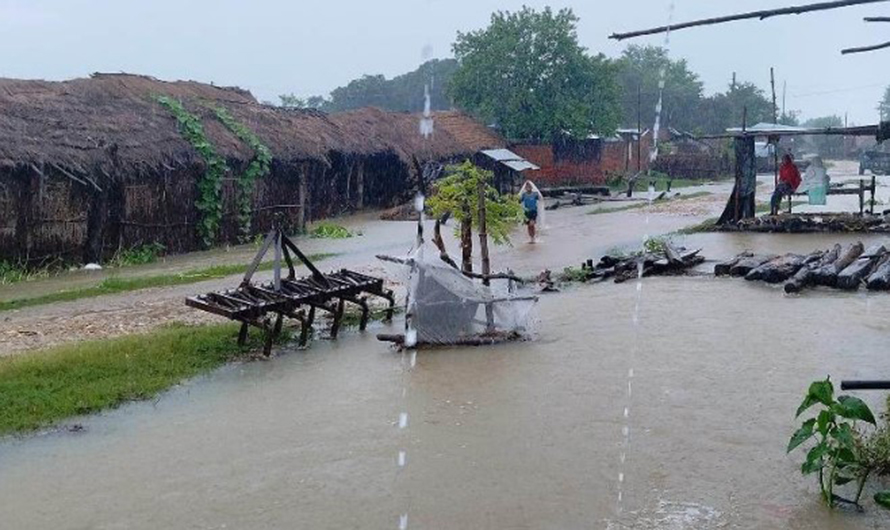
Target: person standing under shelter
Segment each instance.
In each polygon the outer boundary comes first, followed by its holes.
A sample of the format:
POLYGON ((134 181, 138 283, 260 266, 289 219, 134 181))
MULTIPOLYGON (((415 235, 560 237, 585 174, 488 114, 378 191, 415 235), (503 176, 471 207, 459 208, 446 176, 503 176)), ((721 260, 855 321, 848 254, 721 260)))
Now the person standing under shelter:
POLYGON ((532 244, 536 241, 536 228, 539 216, 539 205, 543 205, 543 196, 536 186, 530 180, 525 182, 519 196, 523 209, 529 237, 532 244))
POLYGON ((781 202, 784 196, 789 196, 794 193, 801 183, 801 175, 790 154, 786 154, 780 167, 778 184, 771 198, 771 215, 777 215, 779 210, 781 202))

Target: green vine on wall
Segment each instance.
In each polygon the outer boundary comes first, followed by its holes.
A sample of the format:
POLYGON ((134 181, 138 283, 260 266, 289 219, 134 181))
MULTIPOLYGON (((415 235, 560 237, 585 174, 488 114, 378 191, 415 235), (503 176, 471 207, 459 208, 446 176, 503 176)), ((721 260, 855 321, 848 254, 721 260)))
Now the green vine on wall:
POLYGON ((255 181, 266 176, 270 171, 272 156, 270 149, 264 144, 255 133, 239 122, 222 106, 207 104, 213 111, 221 123, 254 151, 255 155, 245 171, 237 179, 238 194, 237 202, 240 237, 243 243, 248 240, 251 230, 252 202, 255 181))
POLYGON ((198 182, 198 196, 195 205, 200 215, 200 221, 198 225, 198 233, 204 246, 210 248, 216 240, 219 232, 222 216, 222 180, 228 169, 224 158, 217 153, 213 145, 207 137, 200 118, 187 111, 180 101, 167 96, 156 96, 156 101, 170 111, 177 121, 181 136, 192 145, 204 160, 206 168, 204 174, 198 182))

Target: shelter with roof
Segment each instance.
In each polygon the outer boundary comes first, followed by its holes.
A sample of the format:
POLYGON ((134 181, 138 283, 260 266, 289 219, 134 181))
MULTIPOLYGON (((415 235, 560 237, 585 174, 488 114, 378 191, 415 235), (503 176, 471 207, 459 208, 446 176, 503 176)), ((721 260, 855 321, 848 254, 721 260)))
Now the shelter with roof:
POLYGON ((208 142, 228 167, 220 183, 221 218, 217 243, 238 240, 238 179, 256 157, 255 149, 221 122, 212 109, 222 108, 266 147, 271 155, 268 173, 254 182, 249 196, 252 233, 267 232, 275 212, 282 212, 291 226, 299 230, 309 221, 356 209, 389 206, 412 196, 427 164, 442 164, 472 157, 481 150, 506 147, 503 139, 490 129, 459 112, 433 112, 434 132, 429 138, 419 134, 419 115, 370 108, 329 115, 313 110, 286 109, 261 104, 247 91, 189 81, 167 82, 144 76, 124 74, 95 74, 89 78, 58 82, 0 79, 0 259, 35 261, 58 257, 93 261, 121 249, 149 242, 162 243, 170 252, 187 251, 201 246, 195 229, 201 220, 195 204, 199 197, 198 182, 208 166, 204 157, 183 135, 176 117, 158 101, 158 96, 168 96, 198 119, 208 142))

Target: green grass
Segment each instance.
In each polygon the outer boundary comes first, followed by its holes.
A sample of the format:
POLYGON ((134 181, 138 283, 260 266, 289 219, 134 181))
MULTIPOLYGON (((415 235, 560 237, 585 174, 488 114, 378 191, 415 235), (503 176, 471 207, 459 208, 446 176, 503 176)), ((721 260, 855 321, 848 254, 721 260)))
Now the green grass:
MULTIPOLYGON (((602 208, 586 212, 590 215, 597 215, 645 208, 650 204, 646 201, 642 201, 615 208, 602 208)), ((653 202, 659 204, 673 200, 688 200, 712 195, 712 193, 707 191, 699 191, 697 192, 691 193, 665 199, 658 200, 653 202)))
POLYGON ((345 227, 329 222, 320 222, 315 224, 310 228, 309 233, 310 237, 322 239, 343 239, 353 237, 353 233, 345 227))
MULTIPOLYGON (((682 188, 706 185, 710 183, 732 180, 731 176, 702 179, 691 179, 681 178, 673 179, 671 186, 671 190, 682 188)), ((655 187, 656 191, 666 191, 667 187, 668 179, 664 177, 657 177, 651 179, 642 176, 635 181, 634 188, 634 192, 643 192, 647 191, 650 180, 656 181, 655 187)), ((612 182, 607 185, 612 192, 626 192, 628 183, 624 180, 616 182, 612 182)))
POLYGON ((716 224, 719 218, 713 217, 715 218, 710 218, 700 223, 677 230, 675 234, 686 235, 716 231, 716 224))
MULTIPOLYGON (((757 204, 755 210, 755 214, 760 214, 769 213, 771 210, 771 205, 767 202, 757 204)), ((797 206, 804 205, 808 204, 808 201, 798 200, 793 200, 792 203, 792 209, 797 206)), ((787 212, 787 201, 783 199, 780 209, 781 212, 787 212)))
POLYGON ((196 326, 172 325, 144 334, 58 346, 46 350, 0 359, 0 435, 28 431, 52 425, 65 418, 112 408, 131 400, 146 399, 186 379, 218 367, 231 360, 244 356, 258 346, 259 335, 255 336, 253 345, 238 347, 236 339, 238 324, 224 324, 196 326))
MULTIPOLYGON (((51 303, 69 301, 105 295, 139 290, 148 288, 184 285, 228 276, 241 273, 246 270, 246 265, 220 265, 199 269, 195 269, 181 273, 129 278, 111 277, 107 278, 97 285, 68 291, 62 291, 41 296, 4 301, 0 301, 0 312, 51 303)), ((335 255, 330 253, 321 253, 308 256, 311 261, 317 262, 335 255)), ((272 262, 265 262, 260 265, 258 271, 270 270, 274 267, 272 262)))

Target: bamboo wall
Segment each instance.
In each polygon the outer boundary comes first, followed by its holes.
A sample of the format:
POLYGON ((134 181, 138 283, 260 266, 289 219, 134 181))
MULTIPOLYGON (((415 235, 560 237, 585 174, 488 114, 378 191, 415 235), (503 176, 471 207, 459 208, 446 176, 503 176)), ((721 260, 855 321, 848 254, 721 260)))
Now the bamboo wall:
MULTIPOLYGON (((0 260, 28 262, 32 265, 58 258, 76 262, 106 259, 119 249, 154 243, 163 244, 169 254, 200 249, 196 228, 200 216, 194 206, 198 181, 204 168, 197 166, 162 171, 128 180, 98 180, 101 191, 74 181, 62 174, 44 171, 42 177, 34 167, 22 166, 0 170, 0 260)), ((409 198, 416 187, 415 172, 393 154, 362 156, 331 153, 329 164, 319 161, 286 162, 273 159, 269 175, 254 184, 252 234, 264 233, 270 229, 277 212, 284 216, 285 225, 295 232, 303 230, 306 223, 360 209, 392 206, 409 198)), ((231 174, 222 183, 223 216, 218 243, 237 243, 239 236, 236 182, 231 174)), ((229 161, 236 172, 244 169, 229 161)))

